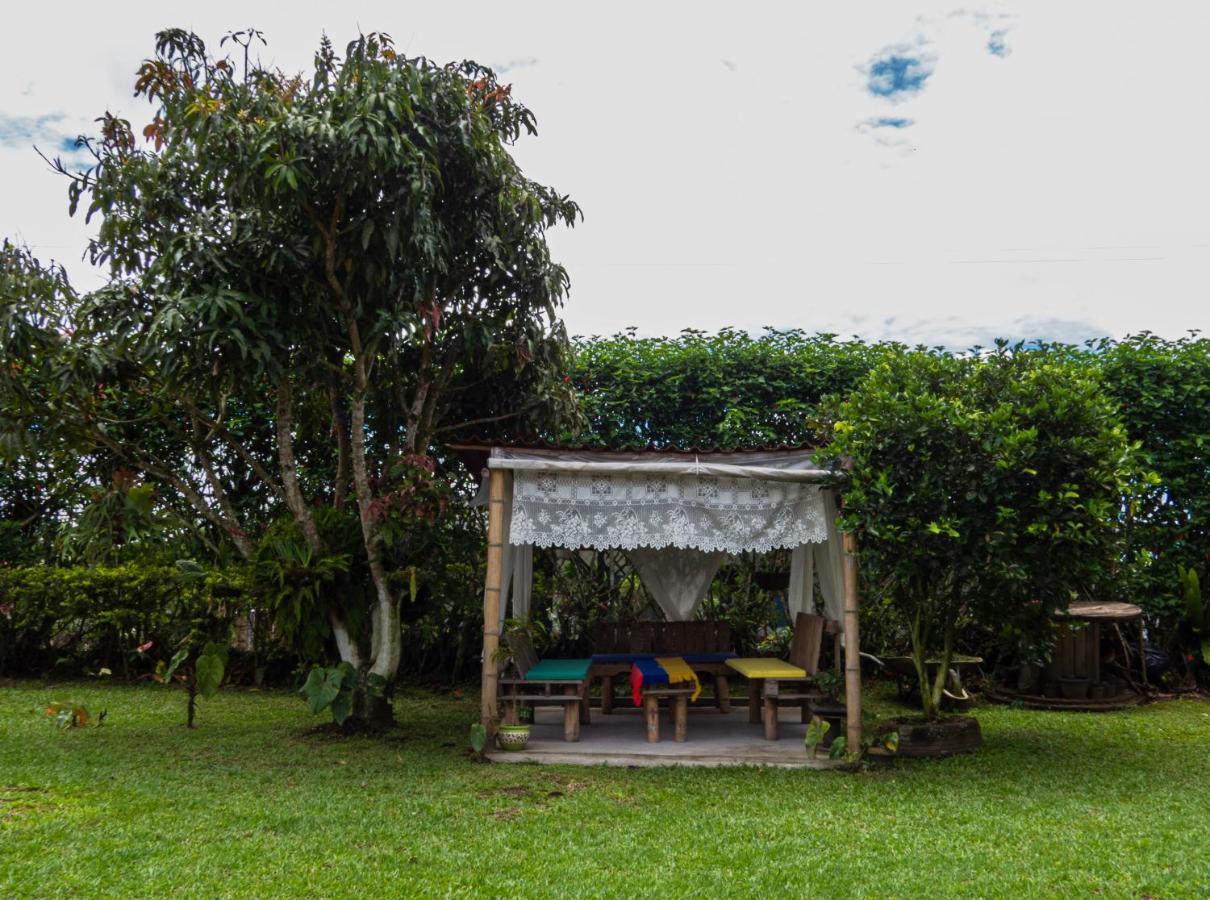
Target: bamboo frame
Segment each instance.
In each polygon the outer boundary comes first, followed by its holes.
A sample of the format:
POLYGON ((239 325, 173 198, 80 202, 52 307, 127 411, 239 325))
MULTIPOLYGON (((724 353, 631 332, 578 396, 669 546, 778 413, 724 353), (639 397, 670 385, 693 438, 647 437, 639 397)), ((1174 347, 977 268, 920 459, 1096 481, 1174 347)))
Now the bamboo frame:
POLYGON ((486 572, 483 605, 483 645, 481 691, 481 722, 487 730, 489 743, 495 738, 498 722, 498 665, 496 657, 500 639, 500 611, 503 568, 504 509, 507 472, 494 468, 489 475, 488 526, 486 572))
POLYGON ((843 603, 845 662, 845 686, 847 733, 847 748, 850 753, 859 753, 862 737, 861 706, 861 673, 859 647, 859 607, 860 603, 857 561, 857 537, 851 533, 843 533, 844 556, 843 603))

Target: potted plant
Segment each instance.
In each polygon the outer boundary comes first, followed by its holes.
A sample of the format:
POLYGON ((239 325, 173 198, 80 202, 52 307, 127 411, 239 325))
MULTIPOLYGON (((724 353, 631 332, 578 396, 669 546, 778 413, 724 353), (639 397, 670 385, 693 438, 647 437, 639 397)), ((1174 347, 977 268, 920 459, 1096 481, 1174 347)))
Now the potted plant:
POLYGON ((501 749, 508 751, 520 751, 525 749, 530 738, 531 728, 532 710, 527 707, 522 707, 519 711, 520 723, 499 723, 497 734, 497 741, 501 749))

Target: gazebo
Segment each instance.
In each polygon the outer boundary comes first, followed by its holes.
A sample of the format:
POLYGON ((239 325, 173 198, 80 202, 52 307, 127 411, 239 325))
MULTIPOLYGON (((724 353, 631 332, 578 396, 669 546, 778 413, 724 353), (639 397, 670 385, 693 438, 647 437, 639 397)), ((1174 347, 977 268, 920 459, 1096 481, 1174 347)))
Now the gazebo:
POLYGON ((846 473, 817 466, 812 448, 784 447, 739 451, 658 449, 621 451, 552 446, 539 447, 459 445, 454 448, 485 474, 479 500, 489 509, 484 609, 481 722, 494 737, 499 713, 497 652, 507 611, 517 618, 528 616, 534 547, 624 551, 669 621, 691 620, 727 553, 789 549, 791 562, 787 607, 790 614, 813 610, 816 576, 827 616, 840 623, 843 643, 848 746, 857 748, 861 739, 861 690, 858 624, 859 600, 855 535, 839 533, 835 520, 846 473))

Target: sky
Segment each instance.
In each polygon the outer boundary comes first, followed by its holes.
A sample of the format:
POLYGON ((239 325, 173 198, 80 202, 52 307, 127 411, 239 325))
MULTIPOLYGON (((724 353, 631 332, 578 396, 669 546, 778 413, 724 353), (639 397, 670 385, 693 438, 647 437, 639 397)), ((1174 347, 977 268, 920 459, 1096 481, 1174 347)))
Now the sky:
POLYGON ((1210 326, 1210 120, 1208 116, 1210 3, 1049 2, 1000 4, 645 2, 284 4, 212 0, 204 4, 126 3, 32 4, 8 12, 0 46, 0 232, 64 263, 82 289, 102 282, 82 259, 89 228, 67 215, 66 186, 33 151, 71 154, 73 139, 107 109, 144 125, 151 110, 132 96, 133 73, 163 27, 190 27, 216 49, 225 32, 254 25, 268 38, 261 58, 289 71, 306 68, 323 33, 341 47, 361 30, 389 32, 401 50, 443 61, 468 58, 493 66, 538 118, 539 136, 521 140, 513 151, 529 176, 571 195, 583 207, 584 222, 549 236, 555 256, 568 268, 573 286, 563 313, 572 334, 674 334, 685 328, 790 328, 957 347, 988 344, 996 337, 1077 341, 1149 330, 1170 337, 1210 326))

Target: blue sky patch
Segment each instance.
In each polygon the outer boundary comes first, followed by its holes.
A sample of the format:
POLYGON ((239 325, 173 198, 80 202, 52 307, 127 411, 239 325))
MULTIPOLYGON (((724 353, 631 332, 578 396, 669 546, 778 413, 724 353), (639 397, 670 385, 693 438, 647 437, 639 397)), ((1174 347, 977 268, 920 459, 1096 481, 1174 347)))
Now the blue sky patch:
POLYGON ((1007 57, 1011 51, 1006 42, 1006 30, 1002 29, 998 29, 990 33, 986 46, 989 53, 995 56, 1002 58, 1007 57))
POLYGON ((885 99, 896 100, 916 95, 923 89, 935 66, 935 58, 914 48, 896 47, 884 49, 872 59, 867 68, 868 81, 867 88, 871 95, 885 99))
POLYGON ((901 117, 878 117, 870 120, 869 124, 873 127, 878 128, 886 128, 901 129, 909 127, 914 124, 914 119, 901 117))
POLYGON ((39 140, 47 140, 52 134, 54 125, 64 118, 62 114, 48 114, 35 117, 17 116, 0 113, 0 147, 24 148, 39 140))

